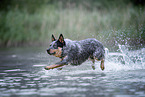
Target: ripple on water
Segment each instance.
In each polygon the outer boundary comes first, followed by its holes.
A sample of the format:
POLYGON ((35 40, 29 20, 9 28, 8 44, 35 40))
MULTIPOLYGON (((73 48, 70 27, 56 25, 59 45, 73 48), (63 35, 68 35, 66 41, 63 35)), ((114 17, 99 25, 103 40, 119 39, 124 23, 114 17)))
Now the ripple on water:
POLYGON ((53 88, 42 88, 38 91, 41 92, 48 92, 53 94, 60 93, 68 92, 81 91, 79 90, 84 91, 86 91, 86 89, 73 87, 57 87, 53 88), (61 90, 61 91, 60 92, 60 90, 61 90))
POLYGON ((5 70, 3 71, 8 73, 9 72, 22 72, 26 70, 16 69, 11 69, 9 70, 5 70))
POLYGON ((138 96, 132 95, 115 95, 115 97, 136 97, 138 96))
POLYGON ((0 75, 6 75, 8 73, 0 73, 0 75))
POLYGON ((15 95, 26 95, 24 96, 31 95, 37 95, 38 93, 36 89, 21 89, 23 90, 19 90, 15 95))
POLYGON ((45 67, 47 65, 43 64, 45 65, 41 64, 43 65, 37 64, 32 66, 35 67, 45 67))

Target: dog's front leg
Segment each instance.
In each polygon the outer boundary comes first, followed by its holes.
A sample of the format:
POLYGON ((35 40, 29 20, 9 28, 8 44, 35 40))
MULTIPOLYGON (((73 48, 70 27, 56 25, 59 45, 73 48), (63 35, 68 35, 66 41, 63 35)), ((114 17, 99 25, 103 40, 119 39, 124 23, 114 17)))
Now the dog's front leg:
POLYGON ((46 66, 45 69, 48 70, 60 67, 65 66, 63 65, 59 64, 61 65, 53 64, 55 65, 46 66))
POLYGON ((62 60, 62 61, 55 64, 54 65, 46 66, 45 69, 48 70, 56 68, 61 67, 68 64, 68 58, 67 57, 62 60))
MULTIPOLYGON (((67 56, 64 57, 60 59, 62 60, 59 61, 63 61, 65 57, 66 59, 67 56)), ((57 70, 62 70, 63 67, 59 67, 61 68, 57 68, 57 70)))

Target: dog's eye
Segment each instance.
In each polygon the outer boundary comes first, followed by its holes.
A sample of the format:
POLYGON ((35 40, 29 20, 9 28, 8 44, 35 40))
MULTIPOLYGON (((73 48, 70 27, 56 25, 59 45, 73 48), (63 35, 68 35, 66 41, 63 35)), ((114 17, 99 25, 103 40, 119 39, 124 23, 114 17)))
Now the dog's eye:
POLYGON ((52 46, 56 49, 58 48, 57 45, 52 46))

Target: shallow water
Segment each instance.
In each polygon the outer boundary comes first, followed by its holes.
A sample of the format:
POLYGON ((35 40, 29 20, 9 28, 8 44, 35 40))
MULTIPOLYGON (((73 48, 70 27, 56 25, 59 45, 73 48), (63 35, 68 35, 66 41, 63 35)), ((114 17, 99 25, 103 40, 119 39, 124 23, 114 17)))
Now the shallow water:
POLYGON ((53 69, 55 70, 44 70, 44 66, 52 64, 60 60, 52 56, 47 55, 46 50, 42 48, 14 48, 0 49, 0 97, 29 97, 27 96, 36 97, 44 96, 47 97, 56 97, 54 96, 63 97, 145 97, 145 48, 137 50, 129 50, 125 46, 119 45, 119 52, 109 52, 106 58, 105 63, 105 70, 102 72, 99 66, 101 62, 95 62, 96 70, 92 70, 91 65, 91 61, 85 61, 82 65, 78 66, 72 66, 70 65, 66 66, 61 70, 53 69))

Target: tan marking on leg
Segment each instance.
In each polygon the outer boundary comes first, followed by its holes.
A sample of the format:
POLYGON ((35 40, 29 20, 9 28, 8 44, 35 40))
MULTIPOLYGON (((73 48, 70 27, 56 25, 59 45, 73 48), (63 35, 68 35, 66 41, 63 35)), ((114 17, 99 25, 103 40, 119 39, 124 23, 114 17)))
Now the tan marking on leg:
POLYGON ((104 63, 104 59, 100 60, 99 60, 96 58, 95 58, 97 61, 101 61, 100 67, 103 71, 105 68, 104 63))
POLYGON ((104 59, 102 59, 101 62, 100 66, 103 71, 105 69, 104 64, 104 59))
POLYGON ((59 65, 53 64, 55 65, 46 66, 45 69, 48 70, 60 67, 65 66, 63 65, 59 65))

